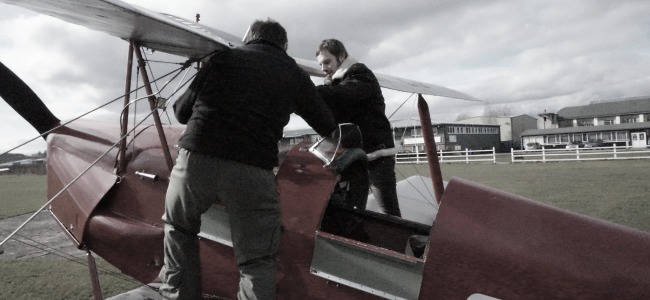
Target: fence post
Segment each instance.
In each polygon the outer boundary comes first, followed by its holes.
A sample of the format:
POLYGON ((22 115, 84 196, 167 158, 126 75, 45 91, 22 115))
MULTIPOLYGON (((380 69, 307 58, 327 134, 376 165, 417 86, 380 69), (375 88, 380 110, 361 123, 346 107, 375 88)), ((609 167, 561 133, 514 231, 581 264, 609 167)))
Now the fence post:
POLYGON ((496 164, 496 156, 495 147, 493 147, 492 150, 493 164, 496 164))
POLYGON ((616 159, 617 157, 617 150, 615 142, 613 145, 614 158, 616 159))
POLYGON ((466 160, 466 164, 469 164, 469 150, 470 149, 466 148, 465 153, 466 160))
POLYGON ((546 158, 545 147, 542 147, 542 160, 544 164, 546 162, 546 158))

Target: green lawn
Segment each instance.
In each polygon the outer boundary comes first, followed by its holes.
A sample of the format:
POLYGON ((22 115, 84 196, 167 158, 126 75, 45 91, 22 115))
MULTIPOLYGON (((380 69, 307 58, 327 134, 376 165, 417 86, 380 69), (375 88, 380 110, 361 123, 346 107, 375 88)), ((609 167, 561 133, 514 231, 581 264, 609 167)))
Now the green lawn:
MULTIPOLYGON (((466 179, 554 206, 579 213, 650 232, 650 184, 647 179, 650 168, 650 159, 638 160, 570 162, 507 164, 442 164, 441 169, 444 180, 448 180, 454 176, 466 179)), ((428 167, 424 165, 399 165, 397 169, 398 176, 406 177, 417 174, 428 175, 428 167)))
MULTIPOLYGON (((650 200, 648 196, 650 188, 647 177, 650 166, 650 160, 629 160, 627 161, 599 161, 583 162, 504 164, 443 164, 441 168, 444 179, 448 180, 454 176, 463 178, 551 205, 650 232, 650 200)), ((3 287, 0 291, 0 299, 92 299, 87 267, 81 264, 62 259, 44 259, 6 260, 0 259, 0 278, 3 278, 3 287)), ((39 208, 46 200, 46 176, 26 175, 18 176, 6 175, 0 177, 0 218, 30 213, 39 208)), ((139 286, 137 282, 119 275, 115 269, 96 257, 101 267, 100 278, 105 298, 139 286)), ((428 175, 428 167, 424 165, 399 165, 397 169, 398 177, 404 178, 413 175, 428 175)))
POLYGON ((2 175, 0 178, 0 219, 32 212, 41 207, 47 200, 47 177, 43 175, 2 175))
MULTIPOLYGON (((0 277, 3 283, 0 289, 0 299, 63 299, 92 299, 92 291, 85 259, 71 261, 63 258, 49 259, 34 259, 14 260, 2 259, 0 254, 0 277)), ((23 214, 32 213, 41 207, 47 200, 47 178, 43 175, 2 175, 0 179, 0 219, 23 214)), ((95 255, 97 261, 101 285, 104 298, 119 294, 141 285, 132 279, 120 274, 118 270, 95 255)), ((1 239, 16 228, 1 228, 1 239)))
MULTIPOLYGON (((50 300, 55 299, 93 299, 88 269, 86 265, 61 259, 0 260, 0 273, 3 283, 0 292, 0 299, 23 299, 28 300, 46 299, 50 300)), ((96 256, 99 271, 99 279, 102 289, 103 296, 107 298, 125 292, 140 285, 132 279, 120 274, 118 270, 96 256)))

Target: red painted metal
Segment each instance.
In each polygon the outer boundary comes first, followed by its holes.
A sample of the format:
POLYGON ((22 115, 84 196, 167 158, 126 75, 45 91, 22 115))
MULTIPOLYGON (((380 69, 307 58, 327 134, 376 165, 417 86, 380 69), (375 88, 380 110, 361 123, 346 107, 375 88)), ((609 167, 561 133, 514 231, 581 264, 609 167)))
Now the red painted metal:
POLYGON ((418 109, 420 118, 422 133, 424 139, 429 169, 431 176, 435 197, 438 204, 440 204, 444 191, 443 177, 442 176, 437 152, 437 148, 435 143, 430 116, 428 105, 422 95, 418 93, 418 109))
MULTIPOLYGON (((154 127, 150 126, 138 133, 138 141, 135 146, 127 148, 126 157, 129 162, 124 176, 115 184, 116 176, 109 181, 101 176, 88 176, 84 183, 85 191, 73 190, 74 195, 68 195, 54 202, 52 213, 65 224, 74 220, 75 227, 70 231, 81 246, 85 246, 128 275, 144 283, 154 281, 162 265, 163 226, 161 218, 164 208, 164 197, 169 179, 162 152, 154 127), (134 174, 137 170, 159 176, 157 181, 141 179, 134 174), (77 202, 79 195, 85 195, 86 203, 77 202), (106 188, 98 188, 108 182, 112 183, 106 188)), ((324 168, 321 161, 308 152, 302 152, 297 147, 286 156, 277 174, 277 179, 284 229, 281 247, 278 256, 278 298, 289 299, 373 299, 377 297, 350 287, 336 284, 311 274, 310 267, 315 235, 336 179, 330 169, 324 168)), ((66 158, 75 157, 67 167, 54 162, 48 175, 52 193, 71 176, 60 171, 67 169, 72 175, 111 145, 108 141, 118 141, 120 129, 118 124, 77 122, 70 130, 91 132, 95 134, 92 142, 62 134, 51 134, 48 152, 53 162, 66 158)), ((207 239, 200 239, 200 252, 202 263, 203 293, 211 295, 235 298, 239 277, 232 248, 207 239)), ((101 174, 112 174, 111 169, 116 163, 118 151, 112 151, 94 167, 101 174)), ((184 126, 164 126, 169 143, 175 143, 182 133, 184 126)))
MULTIPOLYGON (((645 253, 650 247, 650 234, 548 207, 523 198, 459 179, 452 179, 445 191, 435 223, 430 232, 430 243, 426 252, 420 299, 465 299, 475 292, 503 299, 522 298, 596 298, 637 299, 650 297, 650 256, 645 253)), ((74 220, 75 226, 69 230, 80 242, 128 275, 146 284, 156 278, 162 262, 163 225, 161 219, 168 179, 163 153, 153 125, 140 130, 135 147, 129 147, 126 154, 128 160, 127 171, 117 185, 111 171, 116 164, 117 151, 112 151, 98 163, 79 186, 52 203, 52 212, 66 225, 74 220), (136 170, 159 176, 155 182, 134 176, 136 170)), ((278 299, 371 299, 377 296, 312 275, 310 269, 316 234, 335 181, 334 174, 309 152, 299 150, 303 143, 287 154, 276 176, 285 230, 278 258, 278 299)), ((51 193, 119 139, 119 124, 78 122, 49 136, 48 173, 51 193)), ((231 248, 208 239, 200 239, 204 294, 234 298, 239 277, 231 248)), ((183 132, 184 126, 164 126, 168 143, 175 143, 183 132)))
POLYGON ((86 251, 86 253, 88 264, 90 278, 93 295, 93 299, 96 300, 103 300, 103 295, 102 295, 100 283, 95 260, 90 251, 86 251))
POLYGON ((122 175, 126 168, 126 154, 127 140, 126 135, 128 131, 128 122, 129 110, 128 108, 130 100, 131 82, 132 77, 134 45, 131 41, 129 45, 126 77, 124 99, 123 112, 121 118, 121 131, 120 136, 123 137, 120 143, 120 151, 119 164, 116 173, 122 175))
POLYGON ((650 234, 637 230, 547 206, 531 200, 454 177, 448 184, 431 234, 427 254, 420 299, 466 299, 475 292, 501 299, 650 299, 650 234))
POLYGON ((110 146, 98 141, 102 140, 102 137, 87 134, 75 135, 78 131, 73 128, 78 128, 85 131, 82 127, 77 126, 81 123, 50 134, 48 141, 48 159, 47 163, 48 185, 48 199, 51 199, 50 209, 52 213, 65 228, 76 238, 75 243, 79 243, 83 238, 87 222, 93 212, 118 179, 112 172, 115 161, 108 158, 101 160, 95 166, 90 165, 110 146), (73 182, 83 171, 87 171, 77 181, 73 182), (69 134, 60 134, 64 130, 69 134))
MULTIPOLYGON (((149 124, 138 131, 138 142, 132 147, 127 147, 126 158, 129 162, 125 174, 119 178, 112 173, 117 163, 117 150, 110 151, 85 175, 51 204, 52 213, 73 237, 75 241, 80 247, 84 245, 127 274, 145 283, 154 279, 158 272, 162 262, 162 240, 163 236, 161 216, 164 210, 164 200, 169 174, 155 128, 149 124), (143 179, 135 175, 135 170, 157 175, 159 179, 155 181, 143 179)), ((67 134, 53 133, 48 140, 48 192, 50 198, 75 176, 119 140, 120 126, 116 123, 89 122, 77 121, 66 130, 67 134), (90 132, 94 135, 86 134, 82 138, 69 134, 71 132, 90 132)), ((165 126, 166 134, 172 144, 176 142, 180 136, 184 127, 180 126, 165 126)))
MULTIPOLYGON (((422 260, 392 256, 406 262, 424 262, 419 299, 466 299, 476 292, 502 299, 650 299, 650 234, 645 232, 565 211, 455 177, 449 183, 440 200, 440 208, 429 234, 429 243, 422 260)), ((178 153, 165 145, 177 143, 185 126, 147 125, 137 129, 138 142, 125 151, 126 170, 119 178, 114 172, 118 162, 118 151, 112 148, 120 139, 120 123, 79 121, 57 129, 48 135, 48 194, 51 199, 51 212, 81 249, 93 251, 128 275, 144 283, 152 282, 162 265, 164 197, 169 180, 169 160, 178 153), (157 180, 140 179, 135 171, 156 175, 157 180), (76 178, 81 178, 62 193, 61 190, 76 178)), ((278 260, 278 299, 373 299, 378 297, 353 288, 332 283, 309 272, 315 247, 315 239, 336 180, 331 170, 323 167, 322 162, 310 153, 301 149, 307 142, 294 147, 286 156, 276 175, 284 229, 278 260)), ((220 297, 234 298, 239 277, 231 248, 211 240, 200 239, 200 250, 204 293, 220 297)), ((396 221, 369 226, 382 218, 367 213, 364 220, 368 235, 384 234, 390 246, 369 243, 364 249, 379 254, 391 254, 395 238, 403 239, 409 233, 396 221)), ((427 109, 421 109, 422 129, 432 142, 427 109)), ((430 162, 436 165, 435 141, 427 146, 430 162)), ((439 164, 430 169, 435 185, 441 181, 439 164)), ((343 239, 335 234, 329 234, 330 239, 343 239)), ((419 106, 427 108, 420 96, 419 106)), ((34 105, 41 100, 31 99, 34 105)))
POLYGON ((332 283, 324 279, 311 274, 309 270, 314 249, 315 234, 318 228, 336 181, 334 174, 330 169, 323 167, 323 163, 310 152, 300 150, 301 146, 305 146, 309 143, 303 142, 292 149, 285 157, 276 177, 282 210, 282 222, 285 229, 281 242, 281 247, 278 257, 279 268, 278 272, 278 299, 373 299, 377 297, 349 287, 332 283))

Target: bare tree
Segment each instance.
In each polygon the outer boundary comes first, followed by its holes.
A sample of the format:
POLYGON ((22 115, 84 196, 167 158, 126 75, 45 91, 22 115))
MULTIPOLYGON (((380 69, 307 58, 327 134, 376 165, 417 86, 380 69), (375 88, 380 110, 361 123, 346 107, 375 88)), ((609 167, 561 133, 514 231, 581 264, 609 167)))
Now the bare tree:
POLYGON ((506 117, 511 115, 512 113, 512 108, 508 105, 510 104, 499 104, 491 107, 487 107, 486 110, 483 120, 485 124, 491 124, 498 125, 498 121, 497 121, 499 117, 506 117))
POLYGON ((463 112, 459 114, 458 114, 455 121, 460 121, 466 119, 468 119, 470 117, 468 113, 467 112, 463 112))

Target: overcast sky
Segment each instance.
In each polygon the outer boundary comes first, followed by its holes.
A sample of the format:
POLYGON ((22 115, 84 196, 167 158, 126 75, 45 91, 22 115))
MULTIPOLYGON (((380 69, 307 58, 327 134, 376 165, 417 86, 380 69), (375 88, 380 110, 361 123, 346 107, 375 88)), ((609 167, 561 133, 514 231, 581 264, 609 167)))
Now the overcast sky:
MULTIPOLYGON (((441 1, 433 0, 405 1, 383 0, 351 1, 253 1, 231 0, 209 1, 128 0, 153 11, 164 12, 192 20, 200 12, 202 24, 241 36, 252 21, 271 17, 282 23, 289 33, 289 55, 313 60, 316 47, 323 38, 336 38, 344 42, 350 54, 377 72, 432 83, 461 91, 485 101, 478 103, 439 97, 427 97, 434 122, 452 122, 462 113, 467 116, 483 115, 486 110, 507 108, 512 114, 555 112, 563 107, 588 104, 597 101, 650 95, 650 1, 568 1, 564 0, 514 1, 441 1)), ((0 60, 30 85, 57 117, 63 120, 73 118, 123 93, 128 45, 125 41, 7 4, 0 4, 0 60)), ((0 153, 12 148, 38 133, 1 100, 0 107, 0 153)), ((387 114, 399 119, 417 115, 412 99, 393 115, 395 111, 410 95, 386 90, 387 114)), ((108 107, 88 117, 117 121, 119 107, 108 107)), ((39 140, 13 152, 29 154, 45 149, 45 143, 39 140)), ((304 122, 294 118, 288 128, 304 127, 304 122)))

